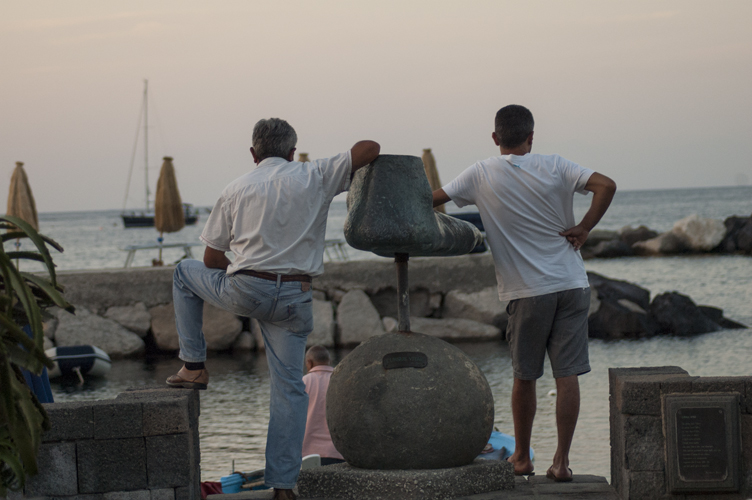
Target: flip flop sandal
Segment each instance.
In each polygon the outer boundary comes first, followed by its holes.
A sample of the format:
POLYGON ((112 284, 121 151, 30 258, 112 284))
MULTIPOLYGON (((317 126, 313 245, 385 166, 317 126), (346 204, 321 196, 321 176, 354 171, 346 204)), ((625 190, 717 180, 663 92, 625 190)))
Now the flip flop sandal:
POLYGON ((546 474, 546 477, 556 482, 571 482, 573 479, 573 474, 571 468, 568 468, 569 474, 571 475, 564 477, 557 477, 553 471, 552 470, 553 466, 548 469, 548 470, 546 474))

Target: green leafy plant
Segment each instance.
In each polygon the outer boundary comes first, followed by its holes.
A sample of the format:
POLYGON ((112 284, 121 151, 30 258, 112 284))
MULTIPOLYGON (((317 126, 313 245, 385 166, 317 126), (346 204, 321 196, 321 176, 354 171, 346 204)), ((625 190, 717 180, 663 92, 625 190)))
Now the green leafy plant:
POLYGON ((49 418, 43 407, 26 384, 21 369, 40 375, 45 367, 52 368, 52 361, 44 354, 43 315, 45 309, 54 305, 73 312, 73 307, 63 297, 62 288, 57 282, 55 267, 47 245, 62 253, 62 247, 53 240, 40 234, 20 218, 5 215, 0 217, 0 228, 8 231, 0 236, 1 243, 0 248, 0 497, 5 497, 8 489, 18 491, 24 488, 26 477, 37 473, 36 455, 40 444, 43 431, 49 429, 49 418), (36 246, 36 251, 5 251, 4 242, 27 238, 36 246), (43 264, 48 276, 18 271, 20 260, 36 261, 43 264), (29 325, 34 338, 27 335, 22 327, 29 325))

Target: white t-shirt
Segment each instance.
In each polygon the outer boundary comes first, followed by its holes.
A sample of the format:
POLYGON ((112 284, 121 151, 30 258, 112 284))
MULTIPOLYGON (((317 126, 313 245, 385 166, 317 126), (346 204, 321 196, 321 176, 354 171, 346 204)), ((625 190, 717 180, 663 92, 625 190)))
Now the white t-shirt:
POLYGON ((232 182, 223 190, 210 215, 200 238, 206 245, 217 250, 234 253, 234 260, 227 270, 228 276, 242 269, 284 274, 304 274, 315 276, 322 275, 326 224, 330 203, 335 196, 349 188, 352 166, 350 150, 333 157, 306 162, 291 162, 279 157, 266 158, 251 171, 232 182))
POLYGON ((474 203, 478 208, 494 259, 500 300, 505 301, 589 286, 581 254, 559 233, 576 225, 573 212, 573 196, 575 192, 586 194, 584 188, 593 171, 582 167, 557 155, 527 154, 523 156, 509 155, 494 157, 474 164, 442 189, 460 207, 474 203))

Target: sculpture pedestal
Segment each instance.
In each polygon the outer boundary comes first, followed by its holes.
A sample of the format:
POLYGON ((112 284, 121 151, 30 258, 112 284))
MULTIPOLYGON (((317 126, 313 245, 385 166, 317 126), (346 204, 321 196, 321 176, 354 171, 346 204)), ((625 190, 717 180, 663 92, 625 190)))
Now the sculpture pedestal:
POLYGON ((301 498, 328 498, 362 500, 390 500, 394 499, 415 500, 431 500, 450 499, 482 493, 504 490, 512 490, 515 486, 515 479, 512 464, 505 461, 476 460, 472 464, 460 467, 428 470, 375 470, 359 469, 346 464, 340 464, 301 471, 297 485, 301 498))

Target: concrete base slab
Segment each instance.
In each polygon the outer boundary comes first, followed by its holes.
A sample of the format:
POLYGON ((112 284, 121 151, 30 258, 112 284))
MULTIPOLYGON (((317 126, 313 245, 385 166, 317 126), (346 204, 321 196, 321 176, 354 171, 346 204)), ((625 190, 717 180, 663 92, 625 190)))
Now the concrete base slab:
MULTIPOLYGON (((573 475, 573 482, 563 483, 557 483, 543 475, 539 476, 514 477, 514 488, 459 496, 453 500, 511 500, 524 499, 549 500, 565 499, 570 500, 619 500, 620 498, 604 477, 587 475, 573 475)), ((245 491, 240 493, 227 495, 210 495, 207 500, 272 500, 273 490, 263 490, 261 491, 245 491)), ((295 492, 300 500, 338 500, 344 497, 333 497, 312 499, 300 496, 296 488, 295 492)), ((399 494, 393 498, 403 498, 399 494)))
POLYGON ((450 499, 482 493, 512 489, 516 486, 512 463, 497 461, 477 460, 470 465, 443 469, 417 470, 383 470, 359 469, 346 464, 340 464, 301 471, 297 486, 301 498, 312 498, 374 500, 391 500, 397 498, 408 500, 433 500, 450 499))

